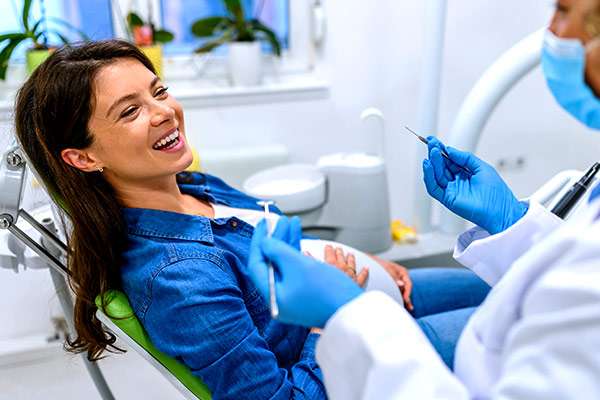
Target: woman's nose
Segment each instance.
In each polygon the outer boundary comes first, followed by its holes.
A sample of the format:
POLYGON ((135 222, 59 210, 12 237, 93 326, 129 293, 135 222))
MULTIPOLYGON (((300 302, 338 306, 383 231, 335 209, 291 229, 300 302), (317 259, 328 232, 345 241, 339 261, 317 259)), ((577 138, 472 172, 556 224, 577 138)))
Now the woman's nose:
POLYGON ((158 102, 158 101, 153 104, 152 110, 151 125, 156 126, 161 125, 163 122, 172 120, 175 115, 175 110, 171 107, 163 102, 158 102))
POLYGON ((564 16, 560 15, 556 15, 553 19, 548 29, 554 34, 559 37, 566 37, 568 34, 570 29, 569 22, 564 16))

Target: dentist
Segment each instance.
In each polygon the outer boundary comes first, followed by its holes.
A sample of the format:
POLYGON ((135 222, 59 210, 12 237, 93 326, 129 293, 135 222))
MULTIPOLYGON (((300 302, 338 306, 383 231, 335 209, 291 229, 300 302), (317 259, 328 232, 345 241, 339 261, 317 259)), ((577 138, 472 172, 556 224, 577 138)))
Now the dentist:
MULTIPOLYGON (((432 141, 428 159, 423 162, 424 178, 428 192, 448 209, 478 225, 458 238, 454 256, 494 287, 487 298, 470 319, 462 334, 456 350, 454 375, 443 363, 406 310, 380 292, 365 293, 340 271, 305 256, 284 242, 267 237, 265 225, 259 224, 253 238, 248 273, 264 297, 268 296, 267 262, 271 262, 277 270, 276 289, 281 322, 325 328, 317 346, 317 360, 322 368, 329 397, 334 400, 369 399, 517 399, 521 400, 576 399, 600 399, 600 187, 594 188, 583 212, 567 221, 562 221, 538 204, 518 201, 493 168, 472 154, 446 147, 452 163, 441 157, 442 142, 432 141), (465 176, 455 165, 467 167, 474 174, 465 176)), ((600 130, 600 38, 600 0, 560 0, 543 44, 542 67, 549 87, 560 106, 589 128, 600 130)))

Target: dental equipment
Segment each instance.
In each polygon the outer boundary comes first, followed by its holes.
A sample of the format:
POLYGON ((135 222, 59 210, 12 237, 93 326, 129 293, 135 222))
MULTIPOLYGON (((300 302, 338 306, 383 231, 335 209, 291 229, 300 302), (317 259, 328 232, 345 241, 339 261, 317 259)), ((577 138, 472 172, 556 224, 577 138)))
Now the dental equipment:
MULTIPOLYGON (((474 152, 488 121, 499 103, 520 81, 538 66, 540 60, 543 35, 548 28, 545 26, 521 40, 508 50, 487 69, 469 93, 463 102, 446 139, 446 144, 464 151, 474 152)), ((451 212, 442 211, 440 218, 440 231, 455 234, 462 232, 467 226, 464 220, 455 216, 451 212)))
MULTIPOLYGON (((301 218, 303 232, 321 239, 339 242, 368 253, 378 253, 388 250, 392 243, 390 229, 390 210, 386 164, 383 157, 364 153, 337 153, 321 156, 315 165, 307 164, 289 164, 265 170, 251 176, 243 184, 243 191, 256 198, 269 199, 274 200, 281 211, 287 215, 296 215, 301 218)), ((383 113, 375 109, 367 109, 362 114, 362 123, 368 131, 367 137, 385 138, 383 113), (381 122, 375 123, 378 118, 381 122)))
MULTIPOLYGON (((440 149, 442 156, 461 170, 469 175, 472 175, 473 173, 465 167, 459 165, 452 161, 446 151, 442 149, 440 149)), ((413 134, 423 143, 427 145, 429 144, 429 140, 422 136, 418 134, 407 126, 404 128, 413 134)))
MULTIPOLYGON (((271 315, 273 319, 277 318, 279 314, 275 288, 275 278, 274 267, 270 261, 268 264, 268 279, 269 289, 270 305, 271 315)), ((270 221, 270 212, 269 207, 275 203, 272 201, 259 201, 256 203, 260 206, 264 207, 264 217, 267 224, 267 228, 268 236, 270 237, 272 233, 272 225, 270 221)))
POLYGON ((551 212, 563 219, 564 219, 578 202, 590 186, 593 181, 595 176, 600 169, 600 163, 596 162, 583 176, 580 180, 578 180, 558 202, 553 208, 551 212))

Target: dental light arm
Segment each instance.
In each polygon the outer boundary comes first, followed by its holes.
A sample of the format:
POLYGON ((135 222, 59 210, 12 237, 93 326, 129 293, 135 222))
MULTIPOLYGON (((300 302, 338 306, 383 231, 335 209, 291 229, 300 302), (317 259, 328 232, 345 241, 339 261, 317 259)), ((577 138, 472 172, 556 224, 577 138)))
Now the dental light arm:
MULTIPOLYGON (((464 101, 456 118, 449 135, 445 140, 446 144, 463 151, 474 152, 487 122, 498 104, 512 89, 539 64, 543 34, 546 29, 545 27, 527 36, 508 50, 491 66, 485 72, 470 92, 464 101)), ((443 211, 440 220, 440 229, 445 232, 452 233, 462 232, 466 228, 465 221, 448 212, 443 211)))

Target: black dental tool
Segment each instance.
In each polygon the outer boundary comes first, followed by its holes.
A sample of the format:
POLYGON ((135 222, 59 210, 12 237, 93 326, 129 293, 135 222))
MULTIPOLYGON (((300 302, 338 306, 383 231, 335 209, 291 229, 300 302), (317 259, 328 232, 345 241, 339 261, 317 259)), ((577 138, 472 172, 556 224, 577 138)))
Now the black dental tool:
POLYGON ((565 218, 578 202, 589 187, 592 182, 594 177, 600 169, 600 163, 596 162, 583 176, 580 180, 575 183, 571 188, 559 201, 554 207, 551 212, 563 219, 565 218))

